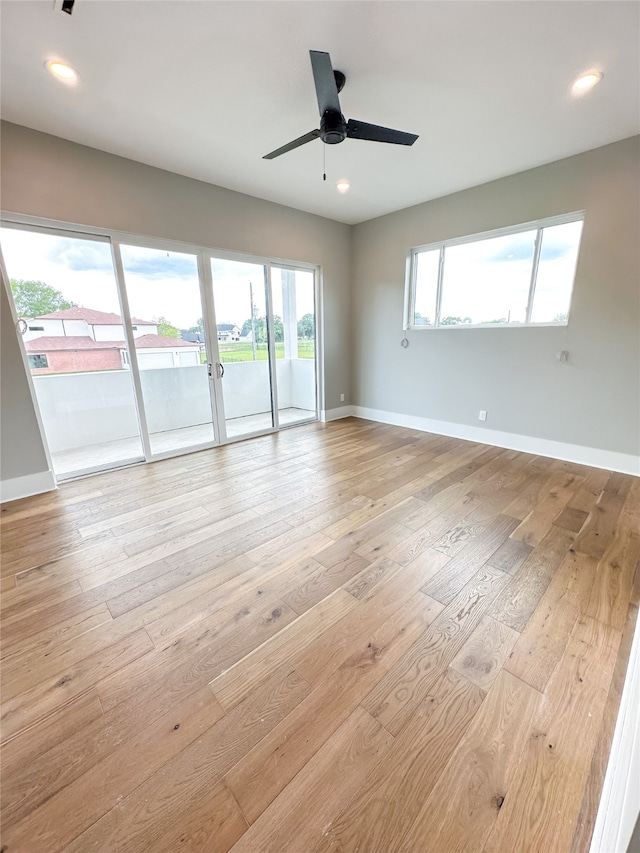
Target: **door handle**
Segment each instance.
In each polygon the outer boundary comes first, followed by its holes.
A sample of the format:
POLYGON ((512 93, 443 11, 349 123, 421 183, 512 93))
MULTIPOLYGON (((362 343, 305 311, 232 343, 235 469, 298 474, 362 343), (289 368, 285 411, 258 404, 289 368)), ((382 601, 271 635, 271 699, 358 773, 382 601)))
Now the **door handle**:
POLYGON ((224 376, 224 371, 225 373, 224 365, 218 361, 217 365, 218 369, 218 378, 222 379, 224 376))

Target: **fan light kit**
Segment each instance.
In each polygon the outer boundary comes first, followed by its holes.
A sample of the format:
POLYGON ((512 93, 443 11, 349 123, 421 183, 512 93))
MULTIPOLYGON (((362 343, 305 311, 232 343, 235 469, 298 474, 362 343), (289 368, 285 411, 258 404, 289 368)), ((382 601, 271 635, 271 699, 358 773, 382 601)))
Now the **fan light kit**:
POLYGON ((337 190, 341 193, 345 193, 349 190, 350 186, 349 182, 345 180, 339 180, 336 184, 337 190))
POLYGON ((342 113, 338 96, 346 81, 346 77, 342 72, 333 70, 329 53, 310 50, 310 56, 321 122, 320 127, 265 155, 263 159, 273 159, 318 138, 326 144, 337 144, 343 142, 345 138, 365 140, 410 146, 418 139, 417 135, 396 130, 351 119, 347 121, 342 113))
POLYGON ((593 71, 583 75, 574 82, 572 86, 572 91, 574 95, 584 94, 595 86, 602 79, 603 75, 601 72, 597 72, 593 71))
POLYGON ((67 64, 57 60, 50 60, 45 63, 45 68, 55 77, 67 83, 73 83, 77 82, 78 78, 77 72, 72 67, 67 64))

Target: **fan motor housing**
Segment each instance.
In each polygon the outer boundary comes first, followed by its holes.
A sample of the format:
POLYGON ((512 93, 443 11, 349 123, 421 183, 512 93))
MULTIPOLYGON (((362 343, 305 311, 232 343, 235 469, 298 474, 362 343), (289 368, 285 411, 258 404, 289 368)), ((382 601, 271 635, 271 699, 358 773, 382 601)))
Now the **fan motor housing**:
POLYGON ((347 128, 346 122, 342 114, 332 110, 326 110, 322 117, 320 128, 322 141, 327 144, 336 144, 341 142, 346 138, 347 128))

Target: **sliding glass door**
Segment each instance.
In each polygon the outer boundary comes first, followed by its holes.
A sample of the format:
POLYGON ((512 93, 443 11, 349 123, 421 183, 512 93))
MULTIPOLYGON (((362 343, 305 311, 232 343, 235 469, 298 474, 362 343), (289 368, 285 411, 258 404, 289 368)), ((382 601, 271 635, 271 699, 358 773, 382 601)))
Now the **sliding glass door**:
POLYGON ((58 480, 142 461, 156 459, 268 432, 317 417, 315 270, 250 259, 215 257, 204 249, 155 241, 137 241, 13 223, 0 227, 0 243, 19 320, 19 327, 54 471, 58 480))
POLYGON ((31 375, 55 475, 58 480, 91 471, 101 470, 144 460, 144 453, 131 373, 128 368, 126 338, 109 240, 70 233, 44 233, 40 231, 1 227, 0 241, 31 375))
POLYGON ((154 456, 181 451, 215 442, 215 433, 205 340, 197 254, 119 244, 127 300, 145 418, 151 452, 154 456))
POLYGON ((274 426, 274 395, 271 352, 273 335, 268 305, 266 269, 263 265, 211 257, 212 288, 219 357, 217 371, 221 390, 226 438, 231 439, 272 430, 274 426))

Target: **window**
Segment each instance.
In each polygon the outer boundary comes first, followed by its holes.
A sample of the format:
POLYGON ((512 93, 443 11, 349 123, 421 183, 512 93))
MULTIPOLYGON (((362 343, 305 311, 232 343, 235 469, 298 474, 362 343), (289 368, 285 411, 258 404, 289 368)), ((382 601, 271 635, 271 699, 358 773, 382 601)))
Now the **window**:
POLYGON ((44 331, 44 327, 42 326, 28 326, 29 331, 44 331))
POLYGON ((42 368, 48 368, 48 360, 46 354, 38 354, 36 355, 28 355, 28 361, 29 367, 33 369, 42 368))
POLYGON ((583 223, 583 213, 570 215, 417 248, 410 252, 406 328, 413 329, 452 327, 548 325, 566 325, 568 316, 583 223))

